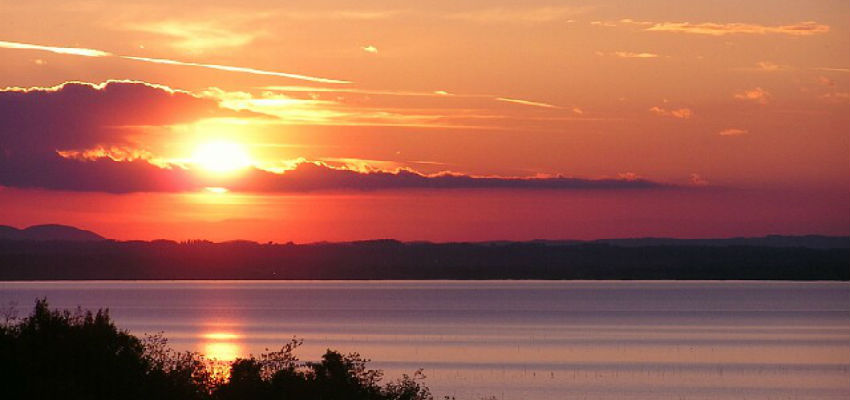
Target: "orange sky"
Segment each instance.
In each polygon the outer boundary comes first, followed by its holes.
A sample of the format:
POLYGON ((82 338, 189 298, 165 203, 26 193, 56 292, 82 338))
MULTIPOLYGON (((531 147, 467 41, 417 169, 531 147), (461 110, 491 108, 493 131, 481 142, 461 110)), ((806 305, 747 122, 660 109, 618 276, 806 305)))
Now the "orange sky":
POLYGON ((848 69, 850 65, 850 6, 844 1, 770 1, 691 3, 668 1, 381 2, 163 1, 22 1, 0 0, 0 95, 0 208, 0 224, 67 223, 117 238, 239 238, 282 241, 344 240, 374 237, 438 240, 622 237, 656 235, 684 237, 819 233, 850 234, 848 69), (202 189, 209 186, 227 188, 226 194, 202 189))

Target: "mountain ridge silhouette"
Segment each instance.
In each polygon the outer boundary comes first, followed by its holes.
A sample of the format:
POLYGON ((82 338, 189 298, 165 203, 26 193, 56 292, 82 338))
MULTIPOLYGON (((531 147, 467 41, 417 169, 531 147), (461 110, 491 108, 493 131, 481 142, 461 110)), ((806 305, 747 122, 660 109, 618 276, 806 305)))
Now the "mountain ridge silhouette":
POLYGON ((16 240, 39 241, 99 241, 106 240, 106 238, 94 232, 67 225, 55 224, 43 224, 41 225, 33 225, 23 229, 19 229, 8 225, 0 225, 0 240, 16 240))

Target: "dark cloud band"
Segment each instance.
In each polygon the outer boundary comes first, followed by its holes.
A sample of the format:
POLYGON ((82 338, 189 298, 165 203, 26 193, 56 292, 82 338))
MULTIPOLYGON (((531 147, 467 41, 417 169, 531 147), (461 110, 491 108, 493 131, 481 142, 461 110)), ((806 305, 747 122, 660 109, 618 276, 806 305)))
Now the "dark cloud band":
POLYGON ((207 187, 225 187, 230 190, 249 192, 302 192, 332 190, 451 189, 516 189, 529 190, 626 189, 652 189, 670 186, 641 179, 587 179, 563 177, 531 178, 503 177, 481 177, 448 173, 428 175, 409 170, 363 172, 342 168, 335 168, 322 163, 302 162, 291 170, 279 173, 249 167, 238 173, 216 175, 188 169, 181 165, 153 164, 142 156, 118 158, 103 154, 87 157, 72 157, 58 150, 82 150, 96 148, 131 147, 135 144, 116 126, 164 126, 180 123, 190 123, 204 118, 233 116, 242 117, 258 117, 252 113, 221 108, 215 100, 157 85, 132 81, 110 81, 102 84, 68 83, 51 88, 0 90, 0 186, 60 190, 120 193, 139 192, 174 192, 197 191, 207 187))

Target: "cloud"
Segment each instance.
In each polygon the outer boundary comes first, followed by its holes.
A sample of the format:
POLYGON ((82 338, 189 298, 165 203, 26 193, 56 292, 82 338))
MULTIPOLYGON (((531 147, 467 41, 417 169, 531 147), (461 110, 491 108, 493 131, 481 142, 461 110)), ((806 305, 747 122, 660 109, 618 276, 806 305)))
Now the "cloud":
POLYGON ((617 27, 616 23, 609 21, 592 21, 589 23, 593 26, 612 27, 617 27))
POLYGON ((795 36, 807 36, 826 33, 830 30, 829 26, 810 21, 788 25, 772 26, 755 24, 739 23, 713 23, 665 22, 657 23, 645 29, 648 31, 663 32, 672 32, 716 36, 720 36, 734 34, 781 34, 795 36))
POLYGON ((587 11, 588 7, 555 6, 550 7, 520 8, 494 8, 466 11, 446 15, 446 18, 481 23, 542 23, 563 20, 570 16, 581 14, 587 11))
POLYGON ((0 156, 0 185, 9 187, 117 193, 146 192, 194 192, 216 187, 235 192, 277 193, 327 191, 369 191, 415 189, 431 189, 438 190, 461 189, 567 190, 611 190, 662 189, 675 187, 632 176, 619 177, 615 179, 587 179, 558 176, 538 178, 514 177, 483 177, 449 173, 427 175, 409 169, 360 171, 346 168, 335 168, 323 163, 304 161, 297 163, 293 169, 278 173, 252 168, 245 171, 238 177, 219 177, 195 173, 191 170, 175 166, 165 168, 151 164, 143 160, 117 161, 105 157, 89 161, 80 161, 56 156, 48 158, 11 159, 0 156))
POLYGON ((368 21, 388 19, 403 13, 403 10, 344 10, 336 9, 334 10, 321 10, 317 11, 289 10, 276 12, 275 15, 284 18, 296 20, 337 20, 341 21, 345 20, 354 21, 368 21))
POLYGON ((690 119, 693 115, 693 111, 688 108, 682 108, 669 110, 656 106, 653 107, 648 110, 656 115, 664 117, 670 117, 682 119, 690 119))
POLYGON ((732 96, 736 99, 746 101, 750 101, 755 102, 759 104, 767 104, 771 96, 769 92, 759 87, 755 88, 736 93, 732 96))
POLYGON ((505 102, 524 105, 545 108, 549 108, 556 109, 561 107, 546 103, 534 101, 519 99, 510 98, 502 97, 498 97, 494 100, 505 102))
POLYGON ((846 92, 834 92, 832 93, 827 93, 820 96, 822 99, 833 102, 847 102, 850 98, 850 93, 846 92))
POLYGON ((118 55, 99 50, 80 48, 74 48, 54 47, 12 42, 0 41, 0 48, 47 51, 60 54, 94 57, 115 57, 135 61, 159 64, 196 67, 223 71, 262 75, 274 76, 307 81, 338 84, 345 83, 351 83, 350 81, 318 77, 306 75, 242 67, 213 64, 186 62, 168 59, 118 55))
POLYGON ((145 192, 178 192, 190 190, 201 190, 194 175, 187 170, 178 167, 164 168, 154 165, 145 160, 119 161, 106 157, 83 161, 62 157, 56 153, 25 157, 11 157, 0 154, 0 186, 23 188, 37 188, 55 190, 118 193, 145 192))
POLYGON ((31 44, 12 42, 4 41, 0 41, 0 48, 13 49, 35 50, 51 52, 56 54, 73 55, 89 57, 107 57, 114 56, 110 53, 99 50, 83 48, 62 47, 46 46, 31 44))
POLYGON ((26 157, 29 153, 51 153, 57 150, 80 150, 102 146, 125 145, 134 144, 130 135, 133 131, 122 128, 142 126, 161 126, 190 122, 205 118, 220 117, 250 117, 258 114, 245 111, 241 112, 221 108, 215 100, 201 98, 185 91, 175 90, 165 86, 136 81, 117 81, 113 80, 97 84, 78 82, 68 82, 53 87, 13 88, 0 89, 0 150, 8 155, 18 155, 26 157))
POLYGON ((470 94, 459 95, 442 90, 430 91, 385 90, 379 89, 363 89, 347 87, 327 87, 305 86, 266 86, 261 89, 282 92, 290 92, 295 93, 299 92, 314 93, 347 93, 373 95, 427 97, 445 97, 449 96, 458 97, 492 97, 489 95, 468 95, 470 94))
POLYGON ((138 61, 161 64, 172 65, 196 67, 225 71, 245 73, 257 75, 262 75, 275 76, 314 82, 339 84, 350 83, 350 81, 317 77, 305 75, 281 72, 242 67, 229 66, 225 65, 196 63, 192 62, 185 62, 168 59, 129 56, 120 56, 121 58, 138 61))
POLYGON ((736 34, 755 34, 759 35, 772 34, 795 36, 810 36, 830 32, 830 26, 811 21, 807 21, 786 25, 778 25, 774 26, 748 23, 727 23, 705 22, 701 23, 681 22, 664 22, 642 21, 626 18, 618 21, 593 21, 590 25, 608 27, 616 27, 620 24, 644 27, 644 31, 681 33, 714 36, 722 36, 736 34))
POLYGON ((648 189, 669 187, 643 178, 587 179, 558 176, 538 177, 485 177, 451 173, 426 174, 398 167, 417 163, 437 165, 427 161, 398 164, 387 161, 375 168, 363 160, 351 167, 352 160, 333 160, 344 163, 336 167, 322 162, 296 161, 278 172, 250 166, 239 173, 215 175, 199 171, 190 163, 160 158, 145 146, 152 140, 150 127, 169 127, 175 124, 190 124, 207 118, 258 117, 265 115, 231 109, 224 105, 227 101, 276 99, 254 99, 244 94, 211 90, 199 95, 158 85, 135 81, 108 81, 100 84, 73 82, 46 88, 9 88, 0 90, 0 186, 76 191, 90 191, 114 193, 199 191, 212 187, 243 192, 298 192, 328 190, 461 189, 573 190, 578 189, 648 189))
POLYGON ((762 61, 755 64, 757 69, 764 72, 775 72, 789 70, 792 68, 786 65, 781 65, 777 64, 767 61, 762 61))
POLYGON ((725 129, 718 132, 718 135, 723 136, 738 136, 748 134, 748 130, 733 128, 728 128, 730 129, 725 129))
MULTIPOLYGON (((340 95, 331 100, 320 99, 311 92, 308 99, 292 97, 285 94, 268 91, 257 94, 242 92, 225 91, 214 88, 204 91, 205 96, 217 99, 222 106, 236 110, 246 110, 276 117, 275 121, 263 121, 263 123, 336 126, 404 126, 454 128, 480 128, 462 123, 455 123, 457 118, 473 119, 477 115, 450 109, 431 109, 374 107, 354 102, 348 103, 340 95)), ((430 94, 436 98, 444 95, 430 94)), ((398 95, 396 92, 387 94, 398 95)), ((351 93, 361 93, 356 90, 351 93)))
POLYGON ((374 46, 370 45, 362 47, 361 48, 362 50, 368 53, 376 54, 378 53, 378 49, 374 46))
POLYGON ((835 81, 831 79, 824 76, 818 76, 817 81, 820 85, 824 86, 833 87, 836 85, 835 81))
POLYGON ((129 24, 124 27, 129 30, 152 33, 169 37, 173 39, 169 44, 173 47, 190 52, 202 52, 210 50, 243 46, 252 42, 258 34, 241 29, 237 31, 221 27, 211 22, 169 21, 159 21, 143 24, 129 24))
POLYGON ((823 67, 822 67, 813 68, 816 70, 832 72, 841 72, 846 73, 850 72, 850 69, 846 68, 823 67))
POLYGON ((656 58, 660 56, 654 53, 644 52, 638 53, 632 52, 618 51, 610 54, 622 58, 638 58, 642 59, 651 58, 656 58))
MULTIPOLYGON (((542 108, 555 109, 562 109, 562 107, 547 103, 535 101, 497 96, 490 94, 451 93, 443 90, 423 91, 390 90, 372 89, 363 89, 348 87, 323 87, 301 86, 267 86, 262 89, 279 92, 297 93, 301 92, 312 93, 348 93, 369 95, 388 96, 428 97, 449 98, 485 99, 542 108)), ((570 110, 579 115, 584 114, 583 110, 577 107, 574 107, 570 110)), ((502 116, 494 115, 488 115, 487 118, 496 118, 502 116)), ((469 118, 474 116, 467 115, 469 118)))

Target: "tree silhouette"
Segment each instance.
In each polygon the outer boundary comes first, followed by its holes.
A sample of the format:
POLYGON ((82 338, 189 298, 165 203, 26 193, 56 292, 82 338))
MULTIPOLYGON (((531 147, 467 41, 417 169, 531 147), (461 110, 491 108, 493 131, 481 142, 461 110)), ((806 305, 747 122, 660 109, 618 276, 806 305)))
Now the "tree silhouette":
POLYGON ((162 334, 149 335, 141 339, 117 328, 109 317, 108 310, 88 311, 50 310, 46 299, 37 299, 32 315, 18 319, 12 311, 3 310, 4 317, 0 323, 0 385, 3 389, 3 398, 18 399, 77 399, 236 400, 290 399, 309 400, 434 400, 428 388, 419 383, 424 377, 421 370, 381 386, 382 371, 367 368, 368 361, 356 353, 344 354, 328 349, 319 362, 302 362, 293 354, 302 341, 293 339, 279 350, 237 360, 231 363, 229 379, 220 379, 213 375, 208 367, 210 362, 200 354, 191 352, 178 352, 170 348, 162 334))

